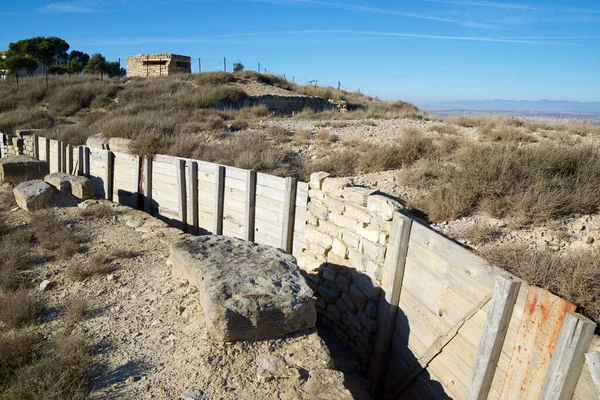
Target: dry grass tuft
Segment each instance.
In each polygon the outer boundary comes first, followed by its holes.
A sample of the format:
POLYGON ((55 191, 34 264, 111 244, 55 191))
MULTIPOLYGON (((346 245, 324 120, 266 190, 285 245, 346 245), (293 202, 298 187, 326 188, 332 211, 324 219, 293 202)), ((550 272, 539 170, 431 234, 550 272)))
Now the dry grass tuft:
POLYGON ((323 143, 335 143, 338 139, 338 137, 334 134, 329 131, 325 130, 320 130, 315 134, 314 138, 319 141, 323 143))
POLYGON ((103 203, 95 204, 89 206, 85 209, 81 209, 81 216, 99 219, 109 217, 111 214, 109 207, 103 203))
POLYGON ((512 144, 499 145, 481 144, 462 149, 453 157, 453 165, 449 165, 433 186, 431 192, 417 200, 415 207, 425 211, 432 221, 446 221, 469 215, 478 210, 498 218, 509 217, 515 226, 545 221, 559 216, 577 213, 594 213, 600 208, 600 199, 596 194, 600 192, 600 155, 595 149, 583 146, 565 147, 547 143, 524 146, 512 144))
POLYGON ((38 299, 29 294, 24 289, 20 289, 12 292, 10 291, 0 296, 0 321, 4 322, 9 328, 19 328, 31 324, 37 320, 41 312, 42 306, 38 299))
POLYGON ((318 158, 305 166, 303 176, 304 180, 307 181, 313 172, 322 171, 328 172, 333 176, 343 177, 350 176, 355 174, 359 165, 359 156, 353 151, 335 151, 326 156, 318 158))
POLYGON ((85 262, 78 261, 71 264, 67 267, 66 274, 69 279, 73 281, 83 281, 91 277, 108 274, 115 269, 111 263, 111 259, 99 254, 95 254, 84 261, 85 262))
POLYGON ((74 336, 61 335, 54 340, 50 353, 28 364, 18 366, 12 373, 12 378, 3 394, 3 399, 18 400, 35 400, 39 399, 58 400, 68 399, 73 400, 86 399, 89 391, 89 387, 92 378, 95 373, 94 365, 82 339, 74 336))
POLYGON ((486 222, 479 221, 474 224, 464 229, 459 233, 460 237, 469 241, 473 245, 477 246, 485 244, 489 242, 493 239, 494 235, 497 235, 498 233, 497 229, 490 224, 486 222))
POLYGON ((71 257, 79 251, 79 243, 82 241, 77 236, 74 231, 57 218, 55 214, 49 210, 43 210, 32 213, 31 220, 31 225, 37 240, 44 249, 52 251, 61 259, 67 259, 71 257))
POLYGON ((83 320, 87 318, 90 313, 92 309, 91 305, 88 299, 80 295, 76 295, 69 299, 66 304, 66 312, 65 316, 69 324, 74 324, 83 320))
POLYGON ((437 125, 435 125, 430 127, 428 131, 440 133, 441 134, 454 135, 458 135, 459 133, 458 129, 453 125, 445 123, 437 125))
POLYGON ((113 250, 110 254, 110 258, 115 259, 126 259, 138 257, 139 253, 135 251, 130 250, 128 249, 118 248, 113 250))
POLYGON ((531 284, 543 287, 581 307, 584 314, 596 321, 600 320, 600 287, 598 283, 600 279, 600 255, 597 250, 593 250, 574 252, 563 255, 549 251, 533 252, 524 247, 511 245, 487 247, 480 249, 480 253, 491 262, 511 272, 527 281, 531 284))
POLYGON ((267 134, 275 143, 282 144, 288 143, 290 141, 290 137, 294 135, 294 133, 289 131, 287 128, 273 125, 267 129, 267 134))

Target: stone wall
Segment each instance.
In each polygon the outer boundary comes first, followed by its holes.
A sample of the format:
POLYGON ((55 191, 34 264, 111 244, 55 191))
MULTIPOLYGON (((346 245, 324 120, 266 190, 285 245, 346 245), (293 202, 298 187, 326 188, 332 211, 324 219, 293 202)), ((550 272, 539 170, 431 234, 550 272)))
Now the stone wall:
POLYGON ((297 257, 310 285, 317 294, 317 309, 319 322, 328 327, 360 357, 366 370, 372 353, 377 325, 377 316, 382 274, 394 211, 402 207, 399 203, 370 188, 354 186, 350 178, 331 178, 326 173, 318 172, 311 175, 306 226, 303 233, 308 248, 297 257))
POLYGON ((26 155, 34 156, 34 152, 33 135, 36 130, 17 130, 16 135, 6 134, 1 134, 2 138, 0 146, 0 157, 8 157, 25 154, 26 155))
POLYGON ((251 96, 238 103, 218 103, 216 106, 217 109, 237 109, 255 106, 264 106, 273 111, 283 114, 292 114, 307 109, 311 109, 316 112, 329 111, 345 111, 345 105, 340 105, 336 102, 319 97, 301 96, 287 96, 265 95, 263 96, 251 96))
POLYGON ((146 77, 165 76, 179 74, 191 74, 191 58, 187 56, 166 53, 162 54, 142 54, 135 56, 127 56, 127 71, 129 77, 146 77))

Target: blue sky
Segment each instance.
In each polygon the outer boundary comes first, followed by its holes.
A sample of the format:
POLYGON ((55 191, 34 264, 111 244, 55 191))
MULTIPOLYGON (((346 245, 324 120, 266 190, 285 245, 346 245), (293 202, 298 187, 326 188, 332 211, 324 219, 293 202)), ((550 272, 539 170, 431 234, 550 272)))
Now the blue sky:
POLYGON ((333 0, 82 0, 56 2, 45 0, 0 0, 1 33, 0 47, 7 47, 9 42, 35 36, 59 36, 71 44, 71 48, 91 53, 100 52, 111 60, 141 53, 166 52, 188 55, 194 59, 194 73, 198 69, 197 59, 201 57, 203 70, 222 69, 225 56, 230 72, 234 61, 241 60, 248 69, 256 69, 259 63, 270 72, 284 74, 302 83, 317 79, 319 85, 336 85, 339 80, 345 88, 385 98, 421 102, 431 100, 466 100, 487 99, 600 101, 600 1, 525 0, 517 2, 466 0, 349 1, 333 0))

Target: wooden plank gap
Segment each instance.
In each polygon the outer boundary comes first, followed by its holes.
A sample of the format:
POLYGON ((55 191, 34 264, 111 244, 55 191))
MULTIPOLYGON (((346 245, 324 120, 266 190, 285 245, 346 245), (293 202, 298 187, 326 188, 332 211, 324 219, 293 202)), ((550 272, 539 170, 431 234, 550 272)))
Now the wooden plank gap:
POLYGON ((187 229, 187 194, 186 181, 185 166, 186 162, 182 159, 178 159, 176 165, 177 184, 178 202, 178 217, 181 224, 181 230, 185 232, 187 229))
POLYGON ((217 166, 215 176, 214 208, 213 234, 218 235, 222 235, 223 231, 223 221, 224 201, 225 179, 225 175, 226 171, 224 166, 217 166))
POLYGON ((246 201, 245 204, 245 240, 252 242, 256 241, 255 240, 255 224, 256 202, 256 195, 257 175, 257 171, 248 171, 247 176, 246 201))
POLYGON ((113 171, 114 165, 114 155, 110 150, 105 153, 106 158, 105 163, 105 178, 104 176, 105 182, 105 198, 110 201, 113 201, 113 193, 114 175, 113 171))
POLYGON ((145 156, 144 159, 143 173, 144 171, 143 182, 144 206, 145 213, 152 214, 152 172, 153 160, 151 156, 145 156))
POLYGON ((188 200, 187 204, 188 208, 188 232, 194 235, 197 235, 199 231, 198 197, 198 162, 194 161, 189 161, 188 168, 187 184, 188 186, 188 200))

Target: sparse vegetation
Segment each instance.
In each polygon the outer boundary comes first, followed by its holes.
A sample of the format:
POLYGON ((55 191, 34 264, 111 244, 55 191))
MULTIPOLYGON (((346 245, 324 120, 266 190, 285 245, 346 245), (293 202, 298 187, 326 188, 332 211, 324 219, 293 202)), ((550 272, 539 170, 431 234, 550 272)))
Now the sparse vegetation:
POLYGON ((39 316, 41 311, 41 305, 39 301, 23 289, 21 289, 14 291, 9 291, 0 296, 0 320, 10 328, 19 328, 35 322, 39 316))
POLYGON ((480 251, 486 259, 524 279, 530 283, 547 289, 580 306, 584 314, 597 321, 600 321, 600 287, 598 283, 600 279, 600 255, 596 250, 591 250, 561 254, 548 251, 533 252, 522 246, 508 245, 484 247, 480 251))
POLYGON ((66 259, 78 252, 81 239, 77 237, 73 230, 61 221, 59 221, 54 213, 48 210, 33 212, 31 219, 31 225, 37 240, 44 249, 52 251, 60 258, 66 259))
POLYGON ((96 254, 86 259, 84 262, 78 261, 70 264, 67 268, 66 273, 68 278, 73 281, 83 281, 91 277, 108 274, 114 270, 113 266, 110 259, 99 254, 96 254))

